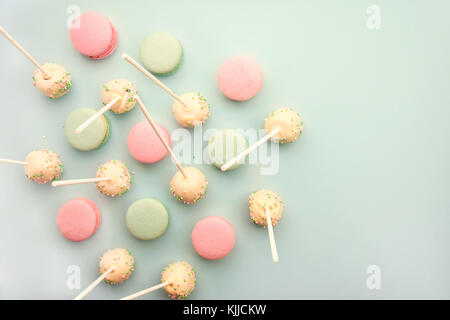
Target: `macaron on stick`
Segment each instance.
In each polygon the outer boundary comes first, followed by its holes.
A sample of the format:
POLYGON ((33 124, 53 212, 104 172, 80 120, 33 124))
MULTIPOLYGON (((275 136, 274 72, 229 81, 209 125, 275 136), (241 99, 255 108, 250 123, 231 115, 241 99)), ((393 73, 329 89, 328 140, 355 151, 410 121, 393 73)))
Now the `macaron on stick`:
POLYGON ((279 261, 277 249, 275 240, 274 235, 272 223, 269 209, 266 207, 265 209, 267 221, 268 232, 270 244, 271 248, 272 258, 274 262, 278 262, 279 261))
POLYGON ((119 101, 121 99, 118 97, 112 100, 98 111, 94 114, 78 127, 75 130, 76 133, 79 134, 82 132, 98 118, 113 107, 115 103, 119 101))
POLYGON ((125 53, 122 53, 122 58, 128 62, 150 79, 154 82, 171 96, 176 100, 182 104, 185 108, 189 108, 180 97, 158 79, 156 77, 137 62, 125 53))
POLYGON ((275 128, 274 130, 262 138, 251 146, 244 150, 236 156, 221 166, 221 171, 226 171, 235 164, 237 163, 245 157, 250 153, 266 142, 268 140, 275 135, 280 131, 280 128, 275 128))
POLYGON ((124 297, 119 300, 133 300, 137 298, 147 294, 151 292, 155 291, 168 285, 170 285, 170 281, 166 281, 159 284, 146 289, 140 291, 125 297, 124 297))
POLYGON ((25 55, 25 57, 31 61, 44 75, 44 76, 49 78, 50 77, 42 67, 37 61, 37 60, 32 57, 13 37, 9 34, 8 34, 4 28, 0 26, 0 32, 23 54, 25 55))
POLYGON ((182 174, 184 178, 188 178, 181 164, 177 158, 169 145, 164 138, 162 133, 159 127, 153 120, 150 115, 148 111, 145 107, 142 101, 137 94, 134 97, 139 107, 157 135, 161 141, 168 152, 169 152, 177 167, 182 174))
POLYGON ((52 182, 52 186, 54 187, 58 187, 63 186, 80 184, 95 183, 106 181, 110 181, 111 179, 107 177, 103 177, 101 178, 94 178, 80 179, 64 180, 60 181, 56 181, 52 182))
POLYGON ((2 163, 5 163, 21 165, 29 165, 29 163, 24 161, 15 160, 7 159, 0 159, 1 164, 2 163))
POLYGON ((77 296, 72 300, 81 300, 87 295, 101 282, 115 269, 115 266, 111 266, 110 268, 99 277, 91 284, 77 296))

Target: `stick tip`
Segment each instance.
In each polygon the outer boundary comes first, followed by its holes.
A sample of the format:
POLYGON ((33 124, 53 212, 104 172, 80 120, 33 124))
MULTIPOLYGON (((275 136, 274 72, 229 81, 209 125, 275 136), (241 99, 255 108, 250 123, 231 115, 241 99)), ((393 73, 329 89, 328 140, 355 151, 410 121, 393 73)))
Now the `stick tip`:
POLYGON ((125 53, 122 53, 121 56, 124 60, 125 59, 129 56, 125 53))
POLYGON ((220 170, 221 168, 221 171, 225 172, 227 169, 228 168, 224 165, 222 166, 221 166, 220 170))
POLYGON ((274 257, 276 258, 273 258, 273 262, 278 263, 276 262, 280 262, 279 261, 278 257, 274 257))
POLYGON ((54 181, 50 184, 54 187, 56 187, 58 185, 56 181, 54 181))

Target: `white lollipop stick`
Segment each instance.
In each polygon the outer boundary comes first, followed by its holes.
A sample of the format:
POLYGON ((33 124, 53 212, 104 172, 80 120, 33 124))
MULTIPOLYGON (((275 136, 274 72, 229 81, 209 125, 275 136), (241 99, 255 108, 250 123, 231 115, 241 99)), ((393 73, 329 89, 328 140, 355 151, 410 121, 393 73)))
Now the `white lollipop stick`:
POLYGON ((152 287, 143 290, 128 296, 122 298, 119 300, 133 300, 139 297, 154 291, 164 287, 170 284, 171 283, 167 281, 162 283, 161 283, 152 287))
POLYGON ((134 95, 134 98, 142 111, 150 124, 163 144, 166 149, 170 154, 176 165, 185 178, 187 178, 186 174, 185 173, 181 164, 175 156, 171 148, 167 143, 163 137, 158 127, 154 122, 151 117, 140 98, 139 99, 138 95, 134 95))
POLYGON ((18 50, 25 55, 25 57, 29 59, 44 75, 45 77, 49 78, 48 74, 47 74, 38 62, 21 46, 12 36, 8 34, 4 28, 0 26, 0 33, 2 33, 18 50))
POLYGON ((94 289, 100 282, 104 280, 105 277, 115 269, 115 267, 113 266, 110 268, 105 272, 90 285, 83 291, 77 296, 72 300, 80 300, 82 299, 94 289))
POLYGON ((125 53, 123 53, 121 57, 131 64, 140 71, 146 76, 153 81, 170 95, 184 106, 188 109, 188 107, 179 96, 175 94, 172 90, 165 85, 152 74, 139 64, 133 59, 125 53))
POLYGON ((267 223, 269 238, 271 248, 272 256, 274 262, 278 262, 279 260, 274 235, 272 223, 270 215, 270 213, 267 207, 266 206, 265 210, 267 218, 267 223))
POLYGON ((237 162, 239 161, 261 145, 279 132, 280 128, 278 127, 270 132, 270 133, 262 138, 254 144, 245 150, 240 153, 220 167, 222 171, 226 171, 227 170, 237 162))
POLYGON ((70 185, 83 184, 100 182, 105 181, 109 181, 112 179, 105 177, 100 177, 102 178, 98 178, 78 179, 69 180, 57 181, 53 181, 52 184, 53 187, 65 186, 70 185))
POLYGON ((119 98, 115 98, 108 103, 108 104, 103 107, 88 119, 77 128, 75 130, 76 133, 78 134, 85 130, 88 126, 92 124, 96 119, 102 115, 107 111, 110 110, 115 103, 120 100, 119 98))
POLYGON ((29 165, 29 163, 24 161, 13 160, 9 159, 0 159, 0 162, 3 163, 15 164, 22 165, 29 165))

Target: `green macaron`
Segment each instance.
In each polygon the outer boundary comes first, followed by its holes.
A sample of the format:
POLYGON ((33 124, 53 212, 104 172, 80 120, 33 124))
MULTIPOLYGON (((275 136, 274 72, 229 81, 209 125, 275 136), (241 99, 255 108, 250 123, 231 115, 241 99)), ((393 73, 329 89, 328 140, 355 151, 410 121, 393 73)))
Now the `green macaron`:
MULTIPOLYGON (((243 134, 236 130, 232 129, 222 129, 217 131, 214 135, 212 135, 208 143, 208 153, 211 161, 216 167, 220 168, 220 167, 243 151, 248 148, 248 143, 246 138, 243 134)), ((242 160, 237 162, 228 169, 230 170, 234 169, 240 166, 245 160, 245 156, 242 160)))
POLYGON ((111 128, 109 121, 105 115, 99 117, 83 131, 80 133, 76 133, 75 129, 97 112, 95 109, 89 108, 78 108, 69 114, 66 120, 64 130, 66 138, 73 147, 81 151, 88 151, 96 149, 100 147, 106 143, 110 135, 111 128))
POLYGON ((183 49, 178 39, 168 32, 164 31, 153 31, 143 41, 140 48, 140 58, 147 69, 153 73, 161 75, 167 75, 172 73, 177 70, 181 63, 183 58, 183 49))
POLYGON ((129 230, 136 238, 143 240, 152 240, 159 237, 167 230, 169 223, 169 213, 165 206, 158 200, 151 198, 145 198, 135 201, 128 209, 126 215, 126 223, 129 230))

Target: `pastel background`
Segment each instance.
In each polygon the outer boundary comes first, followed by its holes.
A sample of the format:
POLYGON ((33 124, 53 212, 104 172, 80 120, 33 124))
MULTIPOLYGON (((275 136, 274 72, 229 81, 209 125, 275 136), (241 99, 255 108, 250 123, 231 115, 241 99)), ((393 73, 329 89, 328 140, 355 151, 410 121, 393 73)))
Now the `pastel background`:
MULTIPOLYGON (((56 62, 66 67, 73 75, 73 90, 68 96, 52 101, 41 95, 32 85, 31 76, 35 69, 6 39, 0 36, 0 90, 2 114, 0 120, 0 157, 22 159, 33 149, 47 147, 59 153, 64 163, 64 178, 78 178, 92 176, 100 164, 110 159, 122 159, 136 175, 130 192, 117 199, 106 198, 91 185, 55 188, 26 181, 22 167, 0 164, 0 299, 71 299, 81 291, 66 288, 68 265, 78 265, 81 269, 81 290, 96 278, 98 258, 108 249, 118 247, 129 248, 136 260, 136 271, 123 285, 114 287, 102 283, 87 297, 91 299, 116 299, 158 283, 163 265, 182 258, 190 262, 198 272, 198 283, 191 299, 339 299, 450 298, 450 195, 449 145, 450 91, 449 2, 445 0, 421 1, 392 0, 228 1, 207 0, 185 1, 35 1, 1 0, 0 5, 0 24, 41 62, 56 62), (129 154, 126 144, 128 132, 135 123, 144 119, 138 108, 123 116, 108 115, 112 123, 112 137, 102 149, 85 153, 73 150, 63 136, 64 121, 69 112, 81 106, 100 108, 102 83, 111 79, 126 78, 134 82, 154 118, 171 130, 179 128, 171 112, 173 99, 120 58, 122 51, 137 59, 140 43, 147 33, 158 29, 170 31, 181 41, 186 53, 180 70, 162 80, 178 93, 199 91, 211 102, 211 115, 204 128, 262 128, 265 115, 276 108, 286 105, 295 109, 304 117, 304 134, 296 143, 280 146, 280 170, 276 176, 260 176, 260 165, 250 165, 225 173, 210 165, 199 166, 209 180, 207 196, 194 206, 182 205, 170 194, 168 184, 176 169, 169 158, 152 165, 139 164, 129 154), (119 41, 115 54, 102 61, 89 60, 72 48, 66 23, 69 5, 78 5, 82 11, 97 11, 107 16, 118 29, 119 41), (216 79, 217 68, 227 57, 240 53, 250 54, 260 62, 265 78, 263 89, 253 100, 240 103, 227 100, 218 89, 216 79), (97 203, 103 215, 102 225, 93 237, 83 243, 71 243, 60 235, 55 223, 55 216, 60 206, 70 199, 81 196, 89 197, 97 203), (223 215, 235 226, 237 243, 230 255, 220 261, 207 261, 198 256, 191 245, 190 234, 196 222, 207 215, 223 215), (144 197, 154 197, 164 202, 171 214, 171 226, 161 238, 148 242, 135 239, 125 227, 125 213, 131 202, 144 197), (267 231, 252 224, 249 219, 247 201, 249 193, 259 188, 267 188, 279 192, 285 203, 284 217, 274 229, 281 261, 277 265, 271 261, 267 231), (366 267, 377 264, 381 269, 381 290, 367 290, 366 267), (366 25, 368 5, 381 7, 381 30, 369 30, 366 25)), ((148 295, 144 299, 167 299, 165 292, 161 290, 148 295)))

